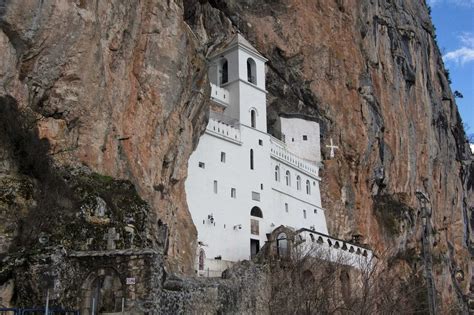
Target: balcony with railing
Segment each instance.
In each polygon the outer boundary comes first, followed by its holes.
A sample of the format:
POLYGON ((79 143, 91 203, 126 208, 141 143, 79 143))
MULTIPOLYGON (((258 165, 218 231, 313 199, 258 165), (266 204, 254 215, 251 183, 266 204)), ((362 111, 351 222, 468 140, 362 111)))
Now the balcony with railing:
POLYGON ((285 143, 272 136, 270 139, 271 147, 271 154, 274 158, 282 161, 293 166, 294 167, 299 169, 314 176, 318 177, 318 174, 320 165, 316 162, 310 161, 299 157, 293 153, 288 150, 285 143))
POLYGON ((209 120, 208 124, 206 128, 207 132, 230 140, 234 142, 240 143, 241 139, 240 126, 238 120, 231 118, 220 113, 214 112, 211 111, 209 120))
POLYGON ((229 91, 212 83, 211 84, 211 100, 212 100, 224 106, 228 106, 229 102, 229 91))

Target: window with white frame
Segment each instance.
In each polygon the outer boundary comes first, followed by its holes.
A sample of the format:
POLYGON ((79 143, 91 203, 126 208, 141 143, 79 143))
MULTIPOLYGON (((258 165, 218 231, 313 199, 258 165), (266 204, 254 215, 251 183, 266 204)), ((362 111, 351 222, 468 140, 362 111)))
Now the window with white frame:
POLYGON ((287 186, 291 186, 291 175, 289 170, 287 170, 286 173, 285 177, 286 183, 287 186))

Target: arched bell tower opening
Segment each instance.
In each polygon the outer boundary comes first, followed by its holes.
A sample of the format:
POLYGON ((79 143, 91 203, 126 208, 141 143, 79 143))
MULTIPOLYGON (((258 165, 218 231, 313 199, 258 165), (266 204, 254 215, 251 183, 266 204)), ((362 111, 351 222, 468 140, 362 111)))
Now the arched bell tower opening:
POLYGON ((222 58, 220 61, 219 66, 219 85, 222 85, 228 83, 229 79, 229 67, 228 62, 226 58, 222 58))
POLYGON ((252 128, 256 128, 256 111, 253 109, 252 108, 250 112, 251 116, 251 126, 252 128))
POLYGON ((256 68, 256 64, 254 60, 252 58, 248 58, 247 61, 247 81, 253 84, 257 84, 256 68))

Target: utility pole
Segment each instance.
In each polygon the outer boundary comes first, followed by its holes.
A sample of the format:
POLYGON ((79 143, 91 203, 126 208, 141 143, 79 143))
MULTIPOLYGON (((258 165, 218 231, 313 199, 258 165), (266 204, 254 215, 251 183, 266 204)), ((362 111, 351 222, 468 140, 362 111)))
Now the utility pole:
POLYGON ((423 231, 422 232, 422 248, 424 260, 425 273, 425 277, 427 286, 427 290, 429 307, 429 311, 430 315, 436 315, 436 290, 434 280, 432 274, 432 262, 431 243, 432 245, 431 236, 432 230, 431 221, 431 217, 432 211, 429 198, 426 195, 426 194, 420 191, 416 191, 416 195, 420 203, 421 207, 421 214, 423 231))

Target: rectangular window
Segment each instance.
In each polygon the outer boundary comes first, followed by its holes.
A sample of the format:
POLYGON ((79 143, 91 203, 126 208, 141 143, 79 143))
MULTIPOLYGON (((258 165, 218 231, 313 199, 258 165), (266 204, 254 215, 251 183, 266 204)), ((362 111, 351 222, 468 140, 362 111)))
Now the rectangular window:
POLYGON ((203 168, 204 170, 205 166, 205 163, 203 162, 199 162, 198 164, 199 168, 203 168))
POLYGON ((262 191, 263 189, 263 183, 260 185, 261 189, 262 191))
POLYGON ((308 138, 307 135, 303 135, 303 137, 302 135, 303 141, 307 141, 308 138))
POLYGON ((221 152, 221 162, 224 163, 226 162, 226 153, 225 152, 221 152))
POLYGON ((307 217, 306 210, 303 210, 303 216, 305 220, 307 217))
POLYGON ((263 146, 263 140, 259 139, 258 143, 259 143, 260 146, 263 146))
POLYGON ((289 208, 288 203, 285 203, 285 210, 288 214, 289 211, 289 208))
POLYGON ((252 192, 252 200, 256 201, 260 201, 260 193, 256 192, 252 192))
POLYGON ((317 214, 317 209, 314 209, 314 214, 317 214))
POLYGON ((214 179, 213 186, 213 190, 216 195, 218 192, 218 182, 215 180, 214 179))
POLYGON ((236 188, 231 188, 231 198, 236 198, 236 188))

